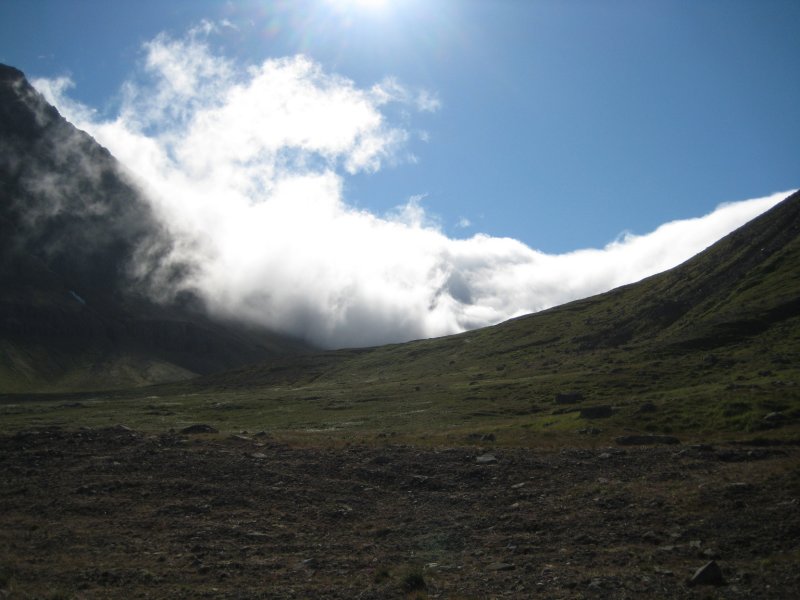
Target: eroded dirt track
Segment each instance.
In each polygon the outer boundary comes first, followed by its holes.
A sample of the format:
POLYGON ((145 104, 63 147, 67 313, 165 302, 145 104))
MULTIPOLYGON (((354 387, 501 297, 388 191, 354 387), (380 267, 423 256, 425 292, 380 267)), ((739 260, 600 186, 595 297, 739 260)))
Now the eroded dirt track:
POLYGON ((546 451, 527 449, 454 448, 434 450, 405 447, 294 448, 262 438, 201 439, 173 434, 145 435, 122 428, 67 431, 47 429, 0 437, 0 597, 85 598, 383 598, 402 597, 477 598, 792 598, 800 592, 800 454, 796 447, 677 447, 546 451), (713 559, 721 566, 723 586, 687 586, 693 571, 713 559))

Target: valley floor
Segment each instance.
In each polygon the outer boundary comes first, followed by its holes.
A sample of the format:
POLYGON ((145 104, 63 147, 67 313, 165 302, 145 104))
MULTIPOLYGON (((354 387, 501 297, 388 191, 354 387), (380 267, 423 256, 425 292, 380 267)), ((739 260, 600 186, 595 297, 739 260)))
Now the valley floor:
POLYGON ((800 589, 800 449, 795 446, 689 446, 547 450, 472 448, 426 449, 392 444, 376 447, 313 448, 289 446, 266 437, 145 434, 119 427, 83 430, 39 429, 0 437, 0 597, 21 598, 531 598, 790 598, 800 589), (686 584, 695 571, 715 559, 725 581, 719 586, 686 584))

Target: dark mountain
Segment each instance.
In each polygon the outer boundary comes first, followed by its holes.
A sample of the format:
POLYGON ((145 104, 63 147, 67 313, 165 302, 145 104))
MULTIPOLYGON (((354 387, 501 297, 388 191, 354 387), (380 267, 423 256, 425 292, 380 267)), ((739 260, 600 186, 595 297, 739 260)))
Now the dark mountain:
POLYGON ((0 391, 84 389, 119 387, 186 378, 306 349, 305 344, 264 331, 209 319, 196 298, 185 292, 160 305, 147 299, 186 275, 188 266, 169 262, 170 240, 158 222, 144 196, 109 152, 85 133, 72 126, 32 88, 20 71, 0 64, 0 391))

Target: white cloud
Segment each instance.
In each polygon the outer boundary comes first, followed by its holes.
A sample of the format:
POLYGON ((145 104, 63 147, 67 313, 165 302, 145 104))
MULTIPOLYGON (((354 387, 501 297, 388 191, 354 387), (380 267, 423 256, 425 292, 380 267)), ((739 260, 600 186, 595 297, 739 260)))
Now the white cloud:
POLYGON ((416 97, 416 105, 419 110, 427 112, 435 112, 441 108, 441 101, 437 96, 426 90, 421 90, 416 97))
POLYGON ((467 218, 462 216, 458 220, 456 224, 457 228, 468 228, 472 225, 471 221, 467 218))
POLYGON ((391 77, 365 90, 346 78, 328 73, 304 56, 269 60, 244 70, 211 52, 195 32, 180 41, 162 35, 145 45, 144 77, 127 84, 118 118, 107 122, 68 98, 69 82, 40 80, 34 82, 75 124, 91 133, 144 182, 157 213, 175 240, 174 260, 190 261, 196 268, 182 285, 197 291, 215 313, 261 323, 326 346, 367 345, 447 334, 490 324, 633 282, 682 262, 779 201, 785 194, 725 205, 705 217, 669 223, 646 235, 625 235, 605 247, 555 255, 541 253, 516 240, 479 235, 460 240, 448 238, 422 206, 423 196, 417 196, 384 217, 350 206, 343 196, 343 183, 348 174, 379 171, 386 163, 408 157, 409 130, 389 122, 382 109, 395 102, 406 110, 436 110, 440 105, 433 94, 410 91, 391 77))
POLYGON ((94 110, 70 99, 68 95, 69 90, 73 89, 75 85, 72 79, 66 76, 50 79, 46 78, 33 79, 31 83, 45 98, 49 103, 55 105, 74 122, 91 122, 94 118, 95 114, 94 110))

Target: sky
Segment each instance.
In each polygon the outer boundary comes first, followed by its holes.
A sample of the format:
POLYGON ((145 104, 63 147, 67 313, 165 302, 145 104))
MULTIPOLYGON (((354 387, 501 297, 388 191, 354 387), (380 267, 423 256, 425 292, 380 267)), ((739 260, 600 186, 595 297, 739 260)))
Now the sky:
POLYGON ((175 258, 199 265, 187 286, 200 292, 212 311, 262 323, 326 346, 361 345, 447 334, 493 323, 632 282, 682 262, 797 189, 800 160, 800 35, 800 4, 794 0, 736 1, 326 0, 214 2, 206 0, 160 2, 7 0, 0 3, 0 62, 19 67, 66 117, 108 147, 143 184, 176 243, 175 258))

